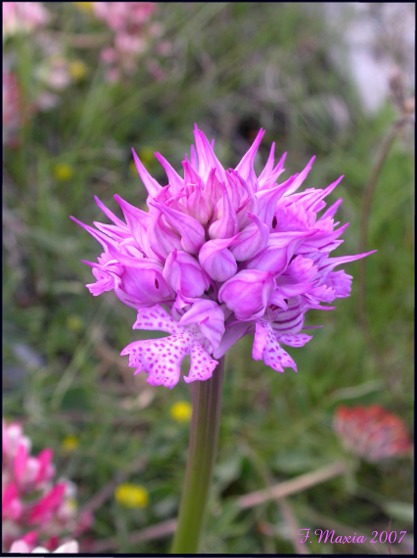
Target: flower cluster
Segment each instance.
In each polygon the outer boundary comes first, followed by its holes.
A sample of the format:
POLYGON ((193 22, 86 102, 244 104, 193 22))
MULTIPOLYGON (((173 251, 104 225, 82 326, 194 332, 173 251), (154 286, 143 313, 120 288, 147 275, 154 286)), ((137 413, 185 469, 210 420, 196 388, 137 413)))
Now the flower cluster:
POLYGON ((34 110, 47 111, 56 107, 60 104, 62 92, 72 85, 83 81, 88 72, 87 67, 80 59, 71 59, 66 53, 61 42, 56 40, 52 35, 46 33, 41 37, 37 37, 36 45, 39 49, 39 63, 34 72, 34 79, 38 85, 40 93, 36 98, 34 102, 34 110))
POLYGON ((3 38, 17 34, 31 32, 47 23, 50 18, 48 11, 38 2, 2 2, 3 28, 3 38))
MULTIPOLYGON (((3 110, 2 114, 3 130, 3 144, 13 147, 18 146, 18 133, 22 125, 30 111, 24 109, 22 102, 22 94, 19 82, 13 67, 15 57, 6 55, 3 59, 3 69, 2 73, 3 81, 3 110)), ((28 34, 43 27, 50 19, 48 11, 38 2, 2 2, 2 13, 3 47, 6 51, 7 41, 17 35, 28 34)))
POLYGON ((110 81, 116 81, 124 74, 131 74, 136 70, 138 57, 143 54, 149 48, 149 40, 158 36, 161 31, 160 25, 151 21, 151 17, 156 9, 156 3, 152 2, 92 2, 93 13, 110 28, 114 35, 113 45, 102 50, 101 57, 107 68, 107 76, 110 81))
POLYGON ((190 355, 190 371, 183 379, 188 382, 210 378, 219 358, 239 339, 247 334, 254 333, 253 357, 280 372, 289 367, 296 370, 296 363, 282 346, 300 347, 310 341, 311 336, 303 333, 305 314, 311 309, 330 310, 329 304, 337 298, 349 296, 352 277, 336 267, 358 259, 368 254, 333 257, 328 255, 343 242, 340 237, 349 224, 340 225, 333 218, 342 201, 340 198, 323 212, 326 198, 340 182, 341 177, 325 188, 298 191, 311 169, 314 157, 301 172, 280 183, 278 179, 284 170, 284 156, 275 164, 273 143, 266 165, 260 173, 255 173, 255 158, 265 131, 260 130, 253 144, 234 169, 225 170, 215 155, 213 143, 195 126, 195 145, 183 162, 184 176, 180 176, 160 153, 154 154, 166 172, 168 183, 164 188, 148 172, 137 156, 133 153, 138 172, 148 192, 147 212, 126 202, 118 195, 114 196, 123 213, 124 222, 96 198, 96 203, 113 224, 94 223, 95 229, 74 219, 101 244, 103 251, 96 262, 84 262, 91 266, 96 281, 86 286, 94 296, 112 290, 122 302, 138 311, 133 328, 166 332, 171 335, 164 338, 132 342, 121 352, 129 357, 129 365, 148 374, 147 383, 172 388, 180 379, 180 365, 186 355, 190 355))
POLYGON ((2 516, 3 520, 2 539, 3 549, 8 549, 13 542, 19 539, 31 548, 40 540, 49 548, 53 548, 69 535, 77 535, 89 526, 91 521, 89 517, 84 517, 77 518, 75 499, 75 486, 67 480, 54 481, 55 469, 52 462, 53 454, 52 449, 44 449, 36 457, 30 455, 31 442, 23 433, 21 426, 15 423, 6 424, 3 420, 2 481, 3 496, 2 501, 2 516))
POLYGON ((66 54, 64 46, 45 26, 52 19, 50 13, 38 2, 4 2, 2 6, 3 10, 3 46, 5 53, 3 60, 3 143, 11 147, 18 147, 18 133, 21 127, 33 116, 40 111, 50 110, 59 104, 62 91, 72 84, 81 81, 87 73, 87 69, 84 63, 78 59, 70 59, 66 54), (36 52, 36 64, 29 64, 33 87, 23 94, 15 67, 19 57, 15 49, 15 35, 26 35, 25 40, 30 41, 31 51, 36 52))
MULTIPOLYGON (((23 540, 20 540, 13 543, 10 549, 10 553, 17 553, 21 554, 26 553, 41 554, 45 554, 49 553, 48 549, 41 547, 37 547, 31 550, 29 545, 23 540)), ((60 546, 55 550, 51 553, 60 554, 75 554, 79 552, 78 542, 74 541, 70 541, 60 546)))
POLYGON ((350 408, 343 406, 338 407, 335 412, 333 426, 334 430, 340 437, 344 446, 355 454, 371 462, 376 462, 384 459, 406 455, 411 451, 411 444, 406 427, 401 419, 378 405, 372 405, 368 407, 357 406, 350 408))

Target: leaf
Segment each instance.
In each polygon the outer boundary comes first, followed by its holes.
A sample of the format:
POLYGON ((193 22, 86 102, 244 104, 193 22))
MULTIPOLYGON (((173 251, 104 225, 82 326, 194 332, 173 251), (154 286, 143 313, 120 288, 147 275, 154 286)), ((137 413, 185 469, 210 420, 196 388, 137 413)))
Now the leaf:
POLYGON ((400 521, 405 521, 413 525, 414 519, 414 512, 413 505, 408 503, 402 502, 397 502, 393 501, 384 505, 384 509, 388 516, 389 516, 400 521))
POLYGON ((81 410, 85 411, 86 409, 90 408, 89 401, 89 396, 85 388, 77 387, 68 390, 64 395, 62 401, 62 409, 67 411, 71 410, 72 411, 81 410))
POLYGON ((299 473, 310 470, 323 463, 306 451, 300 450, 285 455, 281 455, 277 457, 274 462, 274 467, 281 473, 299 473))
POLYGON ((241 477, 241 470, 242 456, 238 454, 234 456, 231 456, 226 460, 216 465, 215 474, 215 480, 218 487, 222 490, 226 487, 233 481, 241 477))

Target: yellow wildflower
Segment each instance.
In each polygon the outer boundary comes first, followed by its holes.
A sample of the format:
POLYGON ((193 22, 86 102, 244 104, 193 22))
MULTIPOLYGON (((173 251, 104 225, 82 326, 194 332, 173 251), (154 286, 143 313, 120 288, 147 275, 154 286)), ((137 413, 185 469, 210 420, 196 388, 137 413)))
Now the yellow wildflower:
POLYGON ((181 423, 183 422, 187 422, 191 419, 192 411, 192 407, 190 403, 186 401, 180 401, 172 405, 170 411, 171 417, 176 421, 181 423))
POLYGON ((82 11, 89 13, 93 12, 94 8, 93 6, 93 2, 74 2, 75 6, 81 10, 82 11))
POLYGON ((67 435, 63 440, 61 445, 62 449, 66 452, 71 452, 75 451, 78 447, 79 446, 79 442, 78 438, 74 435, 67 435))
POLYGON ((144 165, 146 165, 155 162, 154 151, 152 148, 148 147, 144 147, 140 149, 138 153, 139 157, 144 165))
POLYGON ((86 64, 82 61, 77 59, 70 62, 68 68, 69 68, 69 72, 71 76, 74 81, 81 81, 86 76, 87 72, 87 68, 86 64))
POLYGON ((149 501, 149 496, 147 490, 143 486, 135 484, 123 483, 118 486, 115 490, 114 495, 116 501, 121 505, 125 507, 132 508, 143 508, 147 506, 149 501))
POLYGON ((53 168, 53 175, 57 181, 61 182, 65 182, 69 180, 74 176, 74 172, 73 169, 69 164, 65 163, 57 163, 53 168))
POLYGON ((80 332, 83 328, 84 327, 84 323, 80 316, 73 314, 72 314, 67 317, 66 324, 68 329, 76 333, 80 332))

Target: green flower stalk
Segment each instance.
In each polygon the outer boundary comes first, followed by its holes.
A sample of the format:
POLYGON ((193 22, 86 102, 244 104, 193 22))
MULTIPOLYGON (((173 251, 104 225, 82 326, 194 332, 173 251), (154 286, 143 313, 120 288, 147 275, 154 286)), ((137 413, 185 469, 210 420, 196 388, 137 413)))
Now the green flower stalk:
POLYGON ((213 468, 217 450, 217 445, 220 422, 221 401, 224 370, 224 356, 214 371, 211 379, 204 382, 196 382, 191 385, 193 413, 192 414, 189 445, 185 480, 179 512, 177 528, 172 547, 172 553, 197 553, 208 499, 213 468))

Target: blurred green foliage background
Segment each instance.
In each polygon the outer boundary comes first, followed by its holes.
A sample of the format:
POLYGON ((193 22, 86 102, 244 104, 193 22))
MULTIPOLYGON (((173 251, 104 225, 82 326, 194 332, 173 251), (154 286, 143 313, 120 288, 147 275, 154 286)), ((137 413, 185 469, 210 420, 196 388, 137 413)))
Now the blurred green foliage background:
MULTIPOLYGON (((225 166, 235 166, 261 125, 267 132, 261 151, 263 162, 271 141, 277 141, 278 152, 288 151, 286 177, 302 168, 314 153, 318 158, 305 186, 322 188, 344 173, 344 180, 332 199, 345 198, 338 214, 341 222, 351 222, 339 255, 377 248, 378 252, 363 263, 350 264, 347 271, 354 276, 352 297, 338 301, 335 312, 310 313, 308 324, 325 326, 314 332, 314 340, 304 348, 291 350, 300 372, 280 375, 251 359, 251 339, 242 340, 230 352, 227 363, 219 453, 202 553, 298 553, 288 516, 298 528, 331 528, 370 535, 373 530, 412 530, 412 469, 409 457, 373 465, 361 463, 353 472, 287 498, 287 512, 275 501, 242 511, 236 504, 237 497, 327 465, 346 456, 332 430, 332 415, 336 405, 378 403, 402 417, 411 429, 413 413, 413 252, 414 164, 410 125, 398 125, 372 193, 370 182, 387 135, 405 114, 392 95, 374 112, 366 112, 352 80, 340 27, 328 23, 323 3, 158 3, 155 15, 170 52, 158 58, 154 44, 138 61, 135 73, 111 84, 106 78, 96 47, 107 35, 89 11, 69 2, 47 4, 53 20, 47 25, 70 59, 82 61, 87 72, 59 93, 59 104, 47 111, 38 111, 23 121, 16 144, 4 149, 4 239, 3 262, 4 339, 3 414, 21 422, 37 448, 54 447, 57 470, 77 483, 80 508, 102 493, 102 504, 95 509, 89 547, 109 552, 165 553, 169 547, 168 536, 134 543, 133 533, 175 517, 182 487, 189 423, 175 421, 169 413, 174 402, 190 400, 187 384, 181 383, 173 391, 148 386, 143 376, 134 377, 119 351, 139 335, 131 330, 135 312, 119 303, 111 293, 93 299, 84 286, 92 275, 81 259, 96 260, 98 244, 69 220, 69 214, 89 223, 103 217, 92 199, 95 194, 115 211, 115 192, 137 206, 145 202, 145 190, 132 168, 130 148, 134 147, 156 179, 166 180, 152 153, 159 150, 177 169, 192 140, 193 122, 216 140, 216 152, 225 166), (124 508, 113 499, 112 487, 123 480, 146 487, 150 502, 141 510, 124 508), (144 62, 155 56, 160 72, 156 78, 144 62), (73 435, 77 446, 69 450, 62 441, 73 435)), ((11 53, 21 89, 23 109, 31 106, 40 89, 34 70, 41 62, 29 35, 8 38, 3 46, 11 53)), ((363 545, 313 545, 307 551, 326 553, 363 553, 363 545)), ((411 551, 409 546, 392 545, 392 554, 411 551)), ((346 11, 346 21, 357 16, 346 11)))

